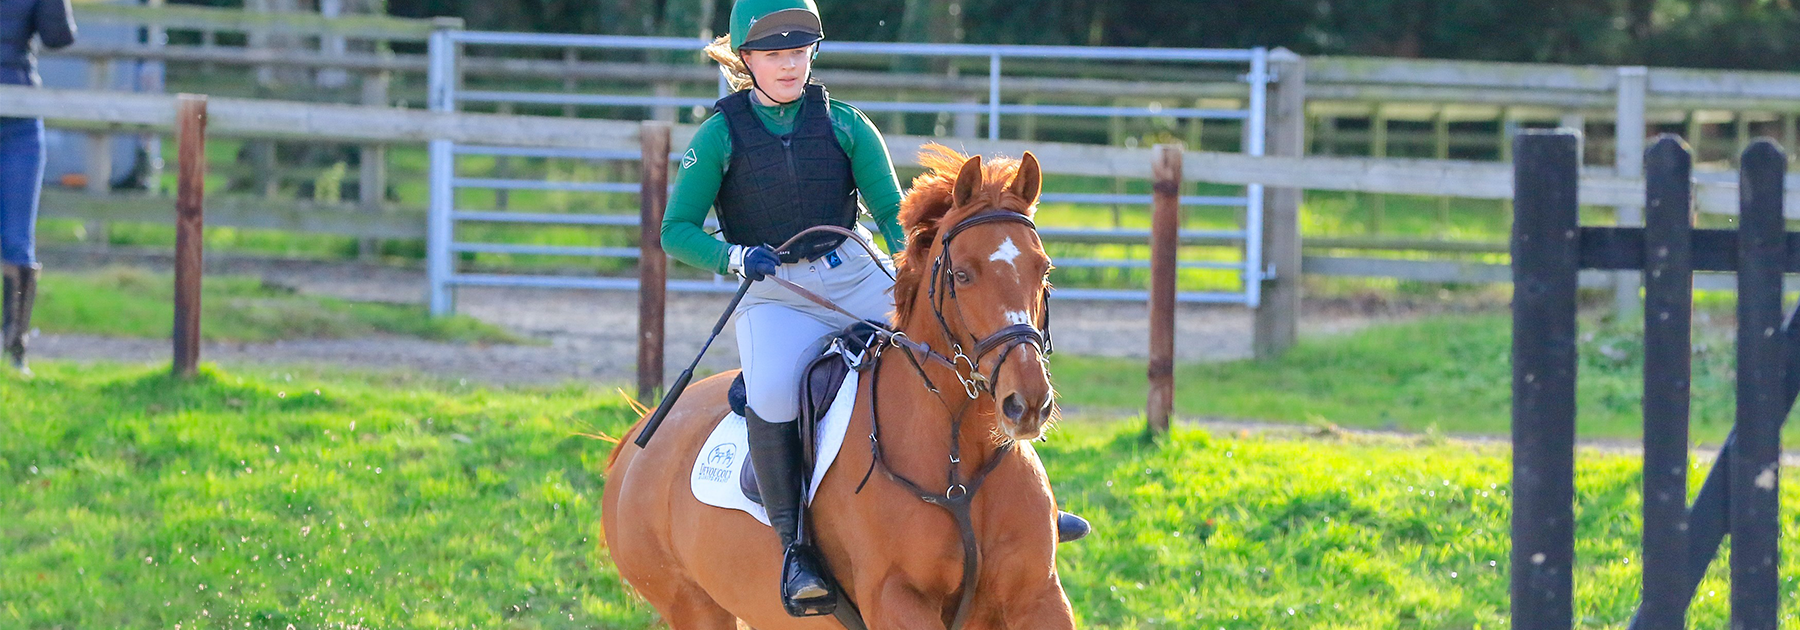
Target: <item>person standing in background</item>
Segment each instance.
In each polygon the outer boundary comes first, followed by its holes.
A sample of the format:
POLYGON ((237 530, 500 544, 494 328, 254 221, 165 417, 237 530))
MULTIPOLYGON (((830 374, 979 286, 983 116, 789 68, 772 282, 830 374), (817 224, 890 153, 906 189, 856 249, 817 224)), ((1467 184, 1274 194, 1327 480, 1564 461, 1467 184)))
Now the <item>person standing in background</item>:
MULTIPOLYGON (((13 368, 29 375, 25 354, 40 267, 35 253, 35 230, 45 158, 43 149, 44 127, 41 119, 0 117, 0 277, 0 344, 13 368)), ((0 0, 0 84, 36 87, 40 84, 32 40, 34 35, 43 46, 56 50, 74 43, 76 28, 68 0, 0 0)))

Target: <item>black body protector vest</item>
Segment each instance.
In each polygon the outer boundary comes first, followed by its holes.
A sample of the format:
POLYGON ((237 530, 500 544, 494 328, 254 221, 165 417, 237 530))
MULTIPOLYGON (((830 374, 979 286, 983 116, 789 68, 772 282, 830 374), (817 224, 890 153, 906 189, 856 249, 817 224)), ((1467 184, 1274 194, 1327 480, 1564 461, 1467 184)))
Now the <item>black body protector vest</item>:
MULTIPOLYGON (((752 112, 751 90, 738 91, 718 101, 716 107, 726 118, 732 144, 730 161, 715 201, 726 241, 736 245, 777 247, 805 229, 825 224, 852 229, 860 207, 850 158, 838 141, 829 116, 826 92, 822 86, 809 84, 805 88, 794 131, 786 136, 774 136, 752 112)), ((816 258, 838 247, 845 238, 840 235, 816 234, 795 245, 781 258, 786 262, 816 258)))

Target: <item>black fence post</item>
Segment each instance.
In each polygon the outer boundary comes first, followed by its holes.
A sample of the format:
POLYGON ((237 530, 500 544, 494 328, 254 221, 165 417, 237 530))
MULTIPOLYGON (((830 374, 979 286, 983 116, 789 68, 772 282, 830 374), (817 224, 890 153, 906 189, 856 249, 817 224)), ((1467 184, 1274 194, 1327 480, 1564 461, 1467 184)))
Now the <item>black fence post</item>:
POLYGON ((1514 180, 1516 215, 1511 245, 1515 284, 1513 340, 1513 477, 1514 509, 1512 518, 1511 599, 1512 627, 1518 630, 1565 630, 1573 624, 1572 592, 1576 347, 1576 293, 1579 268, 1578 189, 1581 139, 1577 132, 1524 132, 1514 139, 1514 180))
MULTIPOLYGON (((1726 532, 1728 517, 1728 480, 1739 437, 1735 428, 1720 445, 1719 453, 1687 513, 1688 541, 1685 570, 1681 573, 1681 599, 1690 601, 1718 552, 1726 532)), ((1779 343, 1784 346, 1784 383, 1779 403, 1782 409, 1791 410, 1800 394, 1800 310, 1790 315, 1781 333, 1779 343)), ((1800 240, 1788 248, 1786 271, 1800 273, 1800 240)), ((1641 605, 1637 616, 1633 620, 1629 630, 1640 630, 1648 627, 1648 602, 1641 605)), ((1737 254, 1731 251, 1729 268, 1710 269, 1720 271, 1736 270, 1737 254)), ((1785 413, 1780 421, 1785 424, 1785 413)))
POLYGON ((1686 583, 1688 540, 1686 503, 1690 413, 1693 214, 1690 149, 1676 136, 1663 135, 1645 152, 1646 198, 1643 280, 1645 289, 1643 421, 1644 425, 1643 578, 1639 628, 1643 630, 1682 630, 1694 588, 1686 583))
POLYGON ((1740 163, 1740 214, 1739 218, 1736 447, 1730 471, 1729 488, 1732 594, 1732 625, 1735 630, 1775 630, 1778 612, 1778 499, 1780 427, 1788 408, 1781 401, 1785 380, 1784 345, 1776 334, 1781 326, 1782 277, 1786 262, 1786 241, 1782 196, 1787 157, 1772 141, 1759 140, 1744 151, 1740 163))

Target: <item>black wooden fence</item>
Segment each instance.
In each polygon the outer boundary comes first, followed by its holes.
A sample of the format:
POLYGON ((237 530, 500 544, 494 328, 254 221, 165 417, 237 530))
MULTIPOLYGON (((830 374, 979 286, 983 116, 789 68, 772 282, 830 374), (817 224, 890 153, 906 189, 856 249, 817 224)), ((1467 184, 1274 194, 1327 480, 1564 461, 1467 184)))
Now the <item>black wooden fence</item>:
POLYGON ((1782 326, 1782 274, 1800 271, 1800 233, 1786 233, 1782 205, 1786 158, 1777 144, 1764 140, 1750 145, 1741 158, 1739 230, 1693 228, 1690 150, 1678 137, 1660 136, 1646 153, 1646 227, 1585 227, 1578 223, 1579 135, 1562 132, 1527 132, 1514 139, 1516 220, 1512 240, 1514 280, 1513 379, 1514 500, 1511 598, 1512 626, 1518 630, 1569 629, 1573 623, 1575 384, 1577 355, 1576 288, 1580 269, 1642 270, 1645 288, 1644 453, 1644 537, 1642 602, 1631 629, 1683 629, 1689 602, 1727 532, 1731 535, 1731 623, 1733 630, 1775 630, 1778 611, 1778 499, 1780 429, 1800 387, 1800 322, 1782 326), (1696 271, 1736 272, 1738 285, 1737 406, 1735 425, 1692 507, 1686 505, 1688 443, 1692 277, 1696 271))

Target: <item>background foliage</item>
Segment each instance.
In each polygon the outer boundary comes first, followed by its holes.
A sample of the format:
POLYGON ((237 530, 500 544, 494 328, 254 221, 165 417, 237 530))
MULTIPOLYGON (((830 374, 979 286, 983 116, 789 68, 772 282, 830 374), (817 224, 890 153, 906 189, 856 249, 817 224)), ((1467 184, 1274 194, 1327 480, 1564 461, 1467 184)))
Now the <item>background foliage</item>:
MULTIPOLYGON (((1790 0, 1271 0, 1031 0, 818 0, 829 36, 849 40, 1197 47, 1284 46, 1305 54, 1360 55, 1601 64, 1638 64, 1780 70, 1800 69, 1800 9, 1790 0)), ((607 0, 603 2, 558 0, 388 0, 389 12, 405 16, 455 15, 467 18, 472 27, 510 30, 602 32, 612 34, 679 34, 724 32, 731 0, 607 0)))

